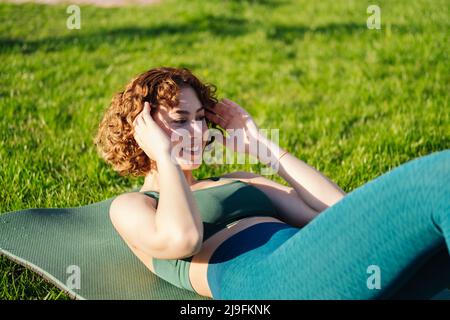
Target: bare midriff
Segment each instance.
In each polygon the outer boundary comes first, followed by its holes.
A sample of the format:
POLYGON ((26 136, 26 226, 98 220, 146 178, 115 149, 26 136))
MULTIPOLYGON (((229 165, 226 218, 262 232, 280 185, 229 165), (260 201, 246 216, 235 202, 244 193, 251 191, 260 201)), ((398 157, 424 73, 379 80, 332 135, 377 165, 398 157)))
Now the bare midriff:
MULTIPOLYGON (((214 252, 222 243, 235 234, 251 226, 261 223, 270 222, 285 223, 277 218, 264 216, 255 216, 241 219, 229 225, 225 228, 214 234, 203 242, 201 250, 197 254, 192 257, 189 270, 189 276, 192 287, 198 294, 212 298, 212 294, 208 284, 207 275, 208 263, 214 252)), ((136 248, 132 248, 132 250, 135 254, 146 266, 150 270, 155 274, 152 259, 152 258, 136 248)), ((226 184, 227 183, 221 183, 214 186, 226 184)), ((143 192, 144 188, 139 192, 143 192)))
MULTIPOLYGON (((285 224, 284 222, 276 218, 271 217, 255 216, 241 219, 216 233, 203 242, 201 250, 197 254, 193 256, 190 264, 189 275, 190 281, 193 288, 200 295, 212 298, 212 294, 209 287, 207 276, 208 264, 214 252, 222 243, 235 234, 251 226, 262 223, 271 222, 281 223, 285 224)), ((134 253, 145 265, 148 269, 154 273, 154 269, 151 257, 133 247, 130 247, 134 253)))
POLYGON ((271 217, 249 217, 241 219, 216 233, 205 241, 204 241, 200 252, 193 256, 190 266, 189 275, 192 286, 197 293, 203 296, 212 297, 212 295, 208 284, 207 275, 208 263, 214 252, 222 243, 235 234, 253 225, 268 222, 276 222, 285 224, 281 220, 271 217))

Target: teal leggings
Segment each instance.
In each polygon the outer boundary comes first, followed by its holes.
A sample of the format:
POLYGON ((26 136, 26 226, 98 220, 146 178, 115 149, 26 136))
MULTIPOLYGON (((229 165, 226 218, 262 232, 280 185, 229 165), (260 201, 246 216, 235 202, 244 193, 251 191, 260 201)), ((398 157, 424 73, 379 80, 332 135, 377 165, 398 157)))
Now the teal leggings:
POLYGON ((450 150, 444 150, 409 161, 354 190, 337 203, 325 210, 302 229, 279 223, 264 223, 253 226, 233 236, 220 245, 211 258, 208 268, 208 282, 214 299, 428 299, 450 285, 450 150))

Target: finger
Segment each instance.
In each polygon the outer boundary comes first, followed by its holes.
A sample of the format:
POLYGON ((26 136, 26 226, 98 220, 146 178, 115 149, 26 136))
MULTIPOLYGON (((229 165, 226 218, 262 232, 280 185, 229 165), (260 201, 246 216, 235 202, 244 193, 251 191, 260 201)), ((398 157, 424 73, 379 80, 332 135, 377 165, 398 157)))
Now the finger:
POLYGON ((139 115, 139 113, 134 119, 132 123, 134 127, 135 126, 136 126, 139 115))
POLYGON ((139 147, 141 146, 141 141, 139 137, 139 136, 140 135, 135 133, 133 136, 135 140, 139 147))
POLYGON ((225 128, 233 118, 234 118, 235 114, 229 112, 229 111, 225 111, 221 113, 220 116, 221 125, 225 128))
POLYGON ((218 119, 223 119, 223 117, 220 113, 219 111, 218 113, 218 109, 212 109, 206 108, 207 113, 204 115, 208 116, 212 116, 218 119))
POLYGON ((219 125, 222 126, 226 123, 226 120, 221 116, 217 114, 210 110, 206 109, 207 113, 206 111, 205 115, 207 118, 208 119, 214 123, 219 125))
MULTIPOLYGON (((160 127, 168 137, 170 139, 175 139, 180 136, 182 136, 184 135, 177 130, 179 129, 173 129, 167 122, 164 118, 160 117, 158 118, 162 125, 162 126, 158 124, 160 127), (170 133, 165 132, 166 130, 170 132, 170 133)), ((156 126, 156 122, 152 119, 152 120, 155 124, 156 126)))
POLYGON ((136 127, 137 125, 137 121, 139 117, 139 114, 138 117, 137 115, 133 121, 133 126, 136 127))
POLYGON ((233 105, 235 104, 232 100, 225 98, 222 99, 223 103, 233 105))
POLYGON ((224 104, 229 106, 233 108, 240 108, 240 106, 236 103, 233 101, 226 98, 224 98, 223 101, 224 104))
POLYGON ((205 116, 214 118, 215 119, 223 119, 223 117, 214 110, 209 109, 205 109, 206 113, 205 116))
POLYGON ((170 139, 174 138, 175 139, 176 137, 183 136, 183 133, 186 132, 179 129, 174 129, 169 126, 163 119, 162 121, 165 127, 170 133, 166 133, 167 135, 170 139))
POLYGON ((211 111, 217 116, 222 119, 225 119, 228 115, 229 117, 229 111, 226 106, 219 102, 220 103, 217 103, 211 111))
POLYGON ((225 103, 222 101, 218 102, 215 106, 215 109, 220 110, 222 112, 227 112, 229 110, 229 106, 225 103))
POLYGON ((149 102, 146 101, 144 104, 144 107, 142 112, 141 112, 144 123, 149 124, 153 122, 153 119, 151 118, 150 111, 150 106, 149 102))
POLYGON ((137 127, 142 126, 143 122, 142 116, 140 113, 135 119, 135 127, 137 127))
POLYGON ((140 117, 139 116, 138 114, 135 119, 134 117, 133 123, 133 127, 136 128, 138 125, 138 121, 140 117))
POLYGON ((225 98, 224 97, 223 102, 228 108, 228 110, 234 114, 238 113, 241 114, 246 114, 247 112, 239 105, 233 101, 225 98))
POLYGON ((224 117, 228 116, 226 115, 233 116, 235 115, 237 110, 234 107, 227 104, 223 102, 221 102, 217 105, 217 109, 220 114, 224 117))

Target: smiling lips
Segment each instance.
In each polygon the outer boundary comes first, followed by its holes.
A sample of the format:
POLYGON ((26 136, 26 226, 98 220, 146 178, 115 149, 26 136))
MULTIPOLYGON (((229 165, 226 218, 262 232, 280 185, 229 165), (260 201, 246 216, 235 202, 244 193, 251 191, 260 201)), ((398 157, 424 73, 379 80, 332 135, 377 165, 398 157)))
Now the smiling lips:
POLYGON ((200 150, 200 146, 196 145, 198 146, 184 147, 182 149, 183 151, 187 151, 189 153, 193 154, 197 154, 200 150))
POLYGON ((189 152, 195 152, 199 151, 200 147, 199 146, 195 146, 195 147, 190 148, 192 147, 183 148, 189 152))

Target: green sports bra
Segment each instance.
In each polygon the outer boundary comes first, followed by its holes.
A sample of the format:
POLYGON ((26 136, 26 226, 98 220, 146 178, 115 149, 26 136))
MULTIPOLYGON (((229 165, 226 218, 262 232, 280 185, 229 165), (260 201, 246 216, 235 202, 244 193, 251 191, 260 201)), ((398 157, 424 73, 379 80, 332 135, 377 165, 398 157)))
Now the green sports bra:
MULTIPOLYGON (((255 216, 266 216, 277 217, 276 211, 271 201, 262 191, 255 187, 239 180, 229 179, 233 182, 192 191, 196 201, 203 224, 204 231, 203 242, 214 234, 223 229, 232 223, 243 218, 255 216)), ((155 273, 158 276, 176 286, 182 288, 195 292, 190 281, 189 274, 189 269, 192 257, 180 259, 152 259, 155 273)), ((157 200, 159 199, 159 193, 154 191, 144 191, 143 193, 157 200)), ((221 177, 212 177, 211 180, 218 181, 221 177)))

